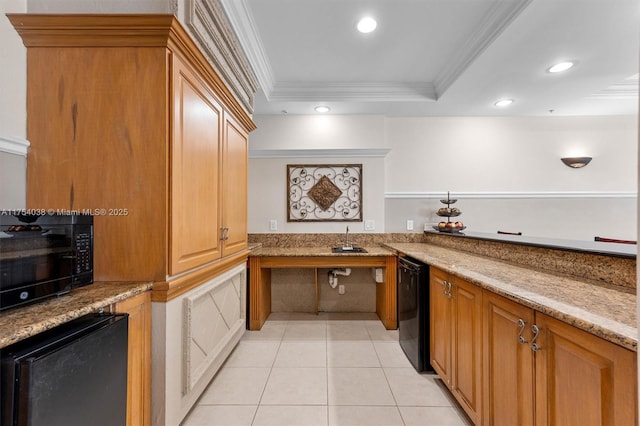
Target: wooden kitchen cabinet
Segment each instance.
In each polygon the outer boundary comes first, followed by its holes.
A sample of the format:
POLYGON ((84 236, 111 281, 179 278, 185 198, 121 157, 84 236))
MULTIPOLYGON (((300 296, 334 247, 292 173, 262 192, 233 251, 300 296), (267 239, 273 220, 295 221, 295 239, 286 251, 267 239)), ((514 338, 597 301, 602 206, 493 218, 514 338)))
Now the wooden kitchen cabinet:
POLYGON ((484 354, 483 359, 483 408, 482 425, 628 425, 637 424, 636 395, 637 366, 635 353, 568 324, 485 290, 484 294, 483 323, 484 354), (539 335, 535 338, 534 326, 539 335))
POLYGON ((227 256, 237 252, 247 247, 248 240, 247 236, 248 208, 247 192, 248 182, 248 133, 232 115, 224 113, 224 139, 222 147, 222 231, 223 244, 222 249, 222 255, 227 256))
POLYGON ((483 396, 482 425, 500 425, 509 426, 513 425, 530 426, 534 424, 534 400, 533 396, 534 384, 533 352, 530 346, 531 333, 530 329, 534 321, 534 313, 532 309, 485 290, 483 294, 483 396))
POLYGON ((452 375, 451 371, 452 359, 451 355, 453 338, 453 304, 448 292, 448 274, 438 269, 431 267, 430 273, 430 358, 432 367, 449 388, 452 386, 452 375))
POLYGON ((430 312, 431 364, 450 389, 464 410, 474 423, 480 424, 481 400, 482 316, 482 290, 476 286, 431 266, 430 273, 430 312))
POLYGON ((537 425, 637 425, 637 354, 591 334, 536 311, 535 322, 541 331, 536 343, 539 349, 535 353, 535 417, 537 425))
POLYGON ((219 201, 220 159, 220 147, 222 139, 222 108, 209 88, 200 79, 192 69, 179 58, 173 56, 173 103, 174 107, 171 176, 171 275, 182 272, 221 257, 221 233, 218 226, 221 222, 219 201))
POLYGON ((106 281, 130 280, 166 282, 174 275, 217 262, 226 263, 218 269, 223 271, 233 266, 223 258, 237 254, 234 264, 246 262, 247 135, 256 126, 176 18, 171 15, 44 15, 12 14, 9 18, 27 46, 27 136, 31 143, 27 168, 27 207, 94 213, 95 248, 94 278, 106 281))
POLYGON ((128 313, 128 355, 127 388, 127 426, 146 426, 151 424, 151 373, 150 369, 151 361, 151 301, 150 292, 144 292, 133 297, 122 301, 115 304, 113 311, 119 313, 128 313))

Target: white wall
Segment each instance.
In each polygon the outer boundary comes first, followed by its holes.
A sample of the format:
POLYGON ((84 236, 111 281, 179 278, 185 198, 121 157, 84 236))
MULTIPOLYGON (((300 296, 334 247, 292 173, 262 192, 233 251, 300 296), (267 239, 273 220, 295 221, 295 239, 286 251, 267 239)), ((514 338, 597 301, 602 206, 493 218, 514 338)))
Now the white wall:
MULTIPOLYGON (((373 116, 282 116, 254 116, 258 129, 250 135, 250 150, 264 155, 270 150, 279 153, 295 152, 297 158, 251 159, 249 179, 249 233, 268 233, 268 219, 278 219, 278 232, 339 232, 344 225, 317 223, 282 223, 286 218, 285 166, 294 163, 339 163, 342 158, 317 158, 316 149, 355 150, 367 156, 368 150, 387 149, 389 153, 367 164, 368 158, 350 157, 349 162, 364 162, 365 219, 376 219, 376 232, 407 232, 406 220, 414 220, 414 233, 441 220, 435 213, 448 190, 460 200, 457 205, 464 213, 459 218, 473 231, 494 233, 498 230, 522 232, 526 235, 592 241, 594 236, 636 240, 637 143, 636 116, 524 118, 452 117, 388 118, 373 116), (561 156, 592 155, 593 161, 584 169, 571 169, 560 161, 561 156), (372 169, 377 180, 383 179, 384 189, 372 188, 376 181, 367 181, 372 169), (375 217, 369 217, 369 205, 373 205, 375 217)), ((360 232, 364 224, 350 224, 350 229, 360 232)))
POLYGON ((607 117, 501 117, 387 118, 386 135, 391 151, 387 157, 387 177, 385 191, 390 193, 408 191, 503 192, 564 192, 587 191, 636 191, 637 149, 636 116, 611 116, 607 117), (594 157, 593 162, 581 170, 571 169, 559 161, 561 157, 583 155, 594 157))
MULTIPOLYGON (((21 140, 26 139, 26 50, 20 38, 5 15, 7 13, 24 13, 26 9, 26 0, 18 0, 12 1, 2 0, 0 6, 0 58, 4 58, 0 67, 0 92, 2 96, 0 100, 0 139, 21 140)), ((26 161, 24 156, 7 153, 0 150, 0 209, 25 208, 26 168, 26 161)))
POLYGON ((385 149, 384 118, 375 116, 254 116, 257 128, 249 137, 250 154, 249 169, 249 200, 248 225, 250 233, 269 233, 269 220, 277 220, 278 232, 285 233, 342 233, 348 224, 350 232, 364 232, 364 222, 287 222, 286 164, 362 164, 363 190, 363 220, 374 220, 375 230, 366 232, 383 232, 385 219, 384 212, 384 158, 377 152, 385 149), (265 154, 276 158, 261 157, 265 154))
POLYGON ((262 116, 257 115, 252 118, 258 127, 250 136, 250 150, 308 150, 331 149, 378 149, 386 147, 385 128, 386 123, 382 116, 332 116, 318 115, 302 116, 298 115, 262 116))
POLYGON ((364 232, 364 222, 287 222, 287 205, 286 168, 287 164, 362 164, 363 190, 362 214, 364 220, 374 220, 375 230, 366 232, 383 232, 385 220, 384 197, 384 160, 380 158, 365 158, 343 157, 337 158, 315 157, 295 157, 291 158, 260 159, 252 158, 249 162, 248 227, 250 233, 269 233, 269 220, 276 220, 278 226, 277 233, 343 233, 348 225, 350 232, 364 232))

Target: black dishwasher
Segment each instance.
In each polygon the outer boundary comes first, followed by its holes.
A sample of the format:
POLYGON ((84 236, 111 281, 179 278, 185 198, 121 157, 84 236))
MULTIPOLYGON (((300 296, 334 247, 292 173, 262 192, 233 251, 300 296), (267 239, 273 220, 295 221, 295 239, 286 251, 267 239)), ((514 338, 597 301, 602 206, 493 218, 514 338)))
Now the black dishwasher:
POLYGON ((408 257, 400 257, 398 265, 398 281, 397 286, 399 340, 401 347, 409 360, 417 371, 433 371, 429 359, 429 267, 418 260, 408 257))

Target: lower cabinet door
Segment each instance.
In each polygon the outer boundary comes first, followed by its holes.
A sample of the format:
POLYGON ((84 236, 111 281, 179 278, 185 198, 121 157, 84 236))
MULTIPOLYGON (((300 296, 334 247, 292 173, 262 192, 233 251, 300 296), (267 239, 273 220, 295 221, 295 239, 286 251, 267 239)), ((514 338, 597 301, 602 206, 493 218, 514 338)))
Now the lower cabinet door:
POLYGON ((449 388, 452 386, 452 376, 451 372, 452 364, 451 355, 452 351, 453 325, 452 297, 448 291, 448 275, 439 270, 432 267, 430 274, 430 352, 431 364, 436 372, 449 388))
POLYGON ((535 354, 536 382, 536 423, 540 425, 637 425, 636 378, 637 374, 636 353, 540 313, 536 313, 536 324, 541 330, 537 343, 539 347, 535 354))
POLYGON ((452 391, 460 402, 463 409, 475 424, 480 424, 481 402, 481 391, 482 329, 482 288, 454 277, 450 277, 453 290, 454 313, 453 376, 453 382, 452 391))
POLYGON ((514 425, 529 426, 534 424, 534 365, 533 352, 530 345, 531 331, 534 315, 533 310, 488 291, 483 292, 483 408, 482 425, 500 425, 509 426, 514 425))

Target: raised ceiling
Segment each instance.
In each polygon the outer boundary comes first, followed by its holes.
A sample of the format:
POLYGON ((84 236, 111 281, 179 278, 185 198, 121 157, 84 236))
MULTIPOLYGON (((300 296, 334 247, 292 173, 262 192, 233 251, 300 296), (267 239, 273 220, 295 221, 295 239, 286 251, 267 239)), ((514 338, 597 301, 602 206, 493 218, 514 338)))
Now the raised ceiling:
POLYGON ((330 114, 378 114, 390 116, 597 115, 636 114, 638 105, 638 82, 640 5, 637 0, 246 0, 222 0, 223 5, 258 78, 260 89, 256 95, 254 114, 316 114, 314 107, 321 104, 331 107, 330 114), (376 18, 379 27, 372 34, 361 34, 356 29, 357 20, 366 15, 376 18), (565 73, 551 74, 546 71, 552 64, 565 60, 575 61, 577 65, 565 73), (493 103, 500 98, 515 99, 509 108, 496 108, 493 103))

